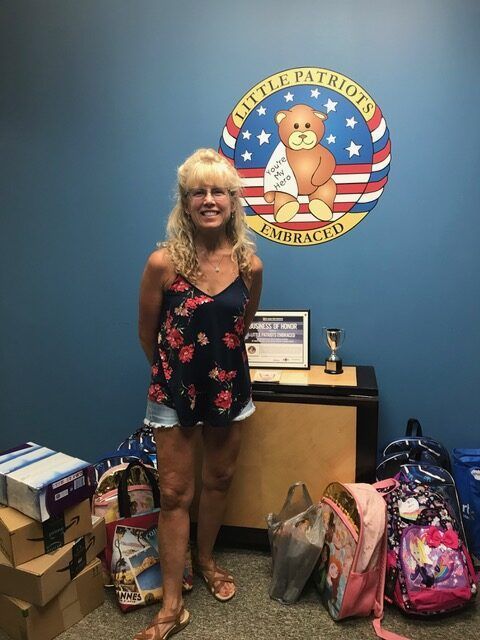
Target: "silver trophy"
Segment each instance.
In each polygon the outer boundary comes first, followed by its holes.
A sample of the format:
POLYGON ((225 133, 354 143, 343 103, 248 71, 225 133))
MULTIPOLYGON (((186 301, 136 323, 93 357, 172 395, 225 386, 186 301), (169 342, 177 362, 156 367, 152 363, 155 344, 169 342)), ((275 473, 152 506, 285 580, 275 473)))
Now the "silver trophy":
POLYGON ((345 329, 323 327, 323 333, 327 346, 332 350, 329 356, 325 361, 325 373, 332 374, 340 374, 343 372, 342 363, 342 359, 338 356, 337 351, 343 343, 345 338, 345 329))

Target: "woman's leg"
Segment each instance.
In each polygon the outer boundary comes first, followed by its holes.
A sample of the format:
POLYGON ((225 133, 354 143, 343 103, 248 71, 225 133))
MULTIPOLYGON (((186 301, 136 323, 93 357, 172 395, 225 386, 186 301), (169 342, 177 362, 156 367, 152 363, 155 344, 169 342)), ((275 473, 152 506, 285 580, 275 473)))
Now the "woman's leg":
MULTIPOLYGON (((156 618, 161 619, 178 613, 183 604, 182 591, 182 582, 189 537, 189 509, 194 493, 194 438, 196 429, 185 429, 178 426, 166 429, 155 429, 155 434, 161 503, 158 531, 159 551, 163 580, 163 597, 161 610, 156 618)), ((162 635, 171 627, 172 623, 158 625, 157 630, 162 635)))
MULTIPOLYGON (((204 425, 203 434, 204 452, 202 474, 202 488, 199 505, 197 534, 198 556, 198 562, 203 567, 214 568, 213 551, 214 544, 222 521, 227 503, 228 492, 234 472, 241 442, 241 422, 233 422, 228 428, 221 428, 204 425)), ((235 588, 232 582, 226 582, 220 586, 219 595, 228 596, 234 593, 235 588)))

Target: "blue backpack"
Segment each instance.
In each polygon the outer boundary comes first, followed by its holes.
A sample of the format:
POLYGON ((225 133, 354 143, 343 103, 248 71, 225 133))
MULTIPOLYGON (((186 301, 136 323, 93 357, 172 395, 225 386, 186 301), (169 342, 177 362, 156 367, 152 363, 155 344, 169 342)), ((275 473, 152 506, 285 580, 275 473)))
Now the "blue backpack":
POLYGON ((143 461, 145 460, 141 456, 146 456, 155 467, 157 466, 156 446, 153 434, 153 429, 148 427, 142 426, 130 435, 118 445, 117 449, 122 452, 131 454, 139 457, 143 461))
POLYGON ((429 437, 423 436, 420 422, 414 418, 410 418, 407 423, 405 436, 389 443, 383 450, 380 455, 376 470, 377 481, 393 477, 398 473, 403 464, 425 463, 444 468, 444 469, 451 473, 451 466, 450 457, 448 451, 441 443, 434 439, 429 437))
POLYGON ((458 448, 453 450, 453 473, 457 487, 461 505, 462 515, 471 552, 480 560, 480 449, 464 449, 458 448))

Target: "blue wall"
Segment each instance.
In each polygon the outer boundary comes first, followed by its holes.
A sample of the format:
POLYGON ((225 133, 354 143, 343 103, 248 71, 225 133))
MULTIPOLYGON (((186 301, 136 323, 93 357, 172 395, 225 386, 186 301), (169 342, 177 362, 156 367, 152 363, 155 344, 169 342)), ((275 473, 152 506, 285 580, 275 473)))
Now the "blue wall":
POLYGON ((171 200, 176 166, 196 147, 217 145, 226 117, 241 96, 258 81, 288 67, 317 66, 338 70, 365 87, 382 109, 390 129, 393 149, 389 183, 377 207, 350 233, 328 244, 301 248, 283 246, 258 237, 258 250, 266 265, 263 308, 311 308, 312 317, 312 361, 321 362, 326 354, 319 335, 322 324, 346 326, 345 361, 375 366, 381 394, 380 441, 401 433, 408 416, 419 416, 427 432, 444 440, 447 445, 479 446, 478 387, 480 377, 478 212, 479 190, 478 77, 480 10, 476 0, 343 1, 333 2, 276 0, 235 2, 181 0, 177 2, 85 0, 80 1, 3 2, 0 9, 1 121, 1 370, 0 391, 1 449, 28 439, 92 460, 141 424, 149 369, 138 344, 136 323, 138 286, 145 259, 162 235, 171 200))

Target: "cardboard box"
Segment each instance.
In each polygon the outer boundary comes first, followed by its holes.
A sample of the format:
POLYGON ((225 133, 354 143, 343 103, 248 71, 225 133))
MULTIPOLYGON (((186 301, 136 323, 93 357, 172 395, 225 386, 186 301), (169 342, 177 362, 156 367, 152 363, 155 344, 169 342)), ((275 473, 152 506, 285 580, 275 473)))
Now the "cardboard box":
POLYGON ((78 575, 83 568, 88 564, 104 549, 106 542, 105 522, 102 518, 92 517, 92 532, 52 552, 41 556, 15 567, 8 560, 0 551, 0 591, 6 595, 21 599, 40 606, 44 606, 78 575))
POLYGON ((8 506, 0 506, 0 549, 14 566, 24 563, 45 553, 49 553, 91 531, 92 525, 90 503, 88 499, 67 508, 61 516, 53 518, 41 523, 8 506))
POLYGON ((50 640, 78 622, 88 614, 104 602, 104 591, 100 561, 96 558, 56 596, 43 608, 24 601, 4 595, 0 595, 0 627, 12 638, 16 640, 50 640))
POLYGON ((0 454, 0 503, 7 505, 7 497, 6 478, 7 474, 20 468, 28 463, 40 460, 53 454, 53 450, 43 447, 32 442, 28 442, 13 448, 5 451, 0 454))
POLYGON ((56 452, 34 443, 29 443, 0 454, 0 500, 32 518, 43 522, 53 516, 58 516, 68 507, 90 497, 94 490, 94 473, 93 466, 84 461, 65 454, 56 452))

